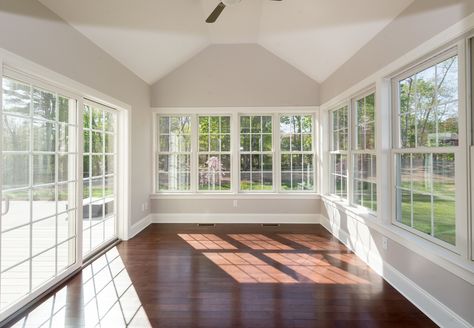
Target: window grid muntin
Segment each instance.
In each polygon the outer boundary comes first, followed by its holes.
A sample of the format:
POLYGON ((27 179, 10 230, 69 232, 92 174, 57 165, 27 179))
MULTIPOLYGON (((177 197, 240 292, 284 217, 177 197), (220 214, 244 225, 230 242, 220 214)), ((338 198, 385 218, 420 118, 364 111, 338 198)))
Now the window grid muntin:
POLYGON ((213 192, 231 192, 233 187, 232 179, 233 177, 232 171, 233 171, 232 163, 233 159, 232 152, 232 115, 197 115, 198 127, 198 144, 199 142, 198 151, 198 191, 213 192), (207 156, 208 160, 211 156, 218 157, 219 161, 217 162, 222 163, 222 156, 228 156, 229 160, 229 170, 217 170, 215 173, 219 175, 227 173, 230 180, 228 189, 222 189, 222 178, 219 178, 219 189, 211 189, 209 178, 208 181, 208 189, 201 189, 201 174, 206 170, 201 170, 199 162, 200 162, 201 156, 207 156), (211 133, 211 118, 219 118, 219 129, 218 133, 211 133), (207 133, 201 133, 201 118, 207 118, 208 123, 207 133), (211 141, 211 136, 217 137, 219 147, 218 151, 212 150, 211 141), (229 122, 229 128, 228 132, 222 132, 222 118, 228 118, 229 122), (228 137, 229 147, 229 151, 222 151, 222 137, 228 137), (207 136, 207 148, 205 151, 201 149, 201 136, 207 136))
POLYGON ((279 140, 280 144, 279 148, 280 152, 280 190, 287 193, 296 192, 314 192, 315 187, 314 160, 315 162, 314 149, 314 120, 313 115, 307 114, 279 114, 279 121, 280 136, 279 140), (282 118, 289 118, 290 122, 294 122, 297 117, 299 118, 301 127, 300 132, 290 130, 290 133, 282 133, 282 118), (301 185, 304 185, 305 181, 305 174, 306 176, 306 180, 311 182, 311 188, 307 189, 302 189, 294 188, 294 173, 301 173, 301 185), (293 171, 293 158, 296 156, 301 156, 301 171, 293 171), (290 183, 291 187, 288 189, 283 188, 283 174, 290 174, 290 183), (290 170, 283 170, 283 156, 289 156, 290 162, 289 164, 290 170), (310 124, 309 131, 303 131, 302 124, 302 118, 309 119, 310 124), (311 143, 310 150, 304 150, 304 137, 310 137, 311 143), (300 144, 300 149, 293 150, 293 137, 298 136, 300 144), (282 139, 289 136, 289 150, 283 150, 282 139), (305 158, 309 157, 311 161, 310 168, 305 170, 304 168, 305 162, 305 158))
MULTIPOLYGON (((412 207, 411 211, 410 226, 399 221, 399 213, 401 205, 398 202, 399 195, 398 191, 406 189, 398 187, 398 175, 400 174, 399 163, 396 157, 405 154, 420 154, 432 156, 438 154, 449 154, 454 156, 453 164, 454 168, 455 193, 458 191, 456 178, 459 161, 462 156, 460 145, 450 146, 418 146, 418 136, 415 137, 415 147, 403 147, 401 136, 401 115, 400 92, 400 83, 409 78, 434 67, 437 72, 437 65, 456 57, 457 67, 457 98, 446 102, 442 102, 441 105, 457 102, 457 130, 459 134, 461 127, 458 120, 462 117, 460 105, 461 82, 460 71, 460 57, 456 48, 451 48, 444 52, 407 71, 392 79, 392 92, 397 96, 394 103, 396 110, 394 113, 394 130, 393 139, 392 158, 394 170, 393 176, 394 186, 393 200, 394 204, 394 215, 392 221, 393 224, 403 229, 407 230, 432 242, 457 253, 459 252, 458 228, 459 225, 457 200, 455 200, 454 209, 455 216, 454 221, 455 226, 454 231, 454 244, 447 242, 432 235, 434 233, 433 206, 431 206, 431 233, 427 234, 413 227, 414 221, 412 207)), ((436 74, 435 81, 436 92, 434 97, 436 103, 438 98, 437 92, 438 86, 436 74)), ((436 134, 438 134, 438 127, 439 123, 436 118, 436 134)), ((413 204, 413 187, 411 193, 411 204, 413 204)), ((430 204, 433 204, 433 194, 431 194, 431 200, 430 204)), ((441 104, 437 103, 431 107, 439 106, 441 104)), ((462 136, 458 141, 462 143, 462 136)), ((418 124, 414 124, 416 129, 418 124)), ((433 186, 432 181, 429 185, 433 186)), ((418 110, 418 103, 416 107, 418 110)), ((436 139, 438 142, 438 135, 436 139)))
POLYGON ((275 188, 274 173, 275 167, 274 144, 274 135, 275 129, 272 114, 241 114, 239 117, 239 192, 273 192, 275 188), (261 182, 260 184, 262 189, 253 189, 253 180, 254 172, 258 172, 260 176, 261 182), (271 150, 263 151, 263 135, 270 136, 271 140, 271 150), (248 189, 242 189, 242 174, 249 174, 250 188, 248 189), (249 167, 249 171, 242 171, 242 160, 243 156, 249 156, 250 160, 249 167), (253 119, 258 117, 260 120, 261 132, 253 132, 253 126, 252 128, 253 119), (253 155, 258 156, 262 168, 257 171, 253 171, 253 155), (265 156, 270 156, 271 160, 272 169, 269 171, 263 169, 265 156), (249 150, 242 150, 242 136, 249 135, 249 150), (242 132, 242 118, 246 117, 249 118, 249 128, 248 132, 242 132), (270 176, 272 180, 271 189, 264 189, 264 176, 270 176), (271 132, 263 132, 263 120, 264 116, 270 123, 270 128, 271 132), (253 150, 253 135, 256 135, 260 136, 258 150, 253 150))
POLYGON ((193 136, 193 120, 191 115, 182 114, 184 115, 157 115, 157 141, 156 139, 157 147, 156 170, 157 174, 156 178, 156 190, 159 192, 169 192, 173 193, 186 192, 190 192, 192 187, 192 168, 193 136), (166 175, 168 178, 168 187, 170 179, 169 161, 167 165, 168 171, 162 170, 160 168, 160 156, 168 156, 168 162, 170 158, 174 158, 177 163, 182 156, 187 164, 187 169, 175 171, 175 183, 177 187, 179 184, 176 179, 183 175, 185 176, 185 189, 175 188, 172 189, 168 188, 160 188, 160 175, 166 175), (161 136, 168 136, 168 150, 171 140, 171 136, 175 136, 178 138, 185 137, 189 137, 189 150, 182 150, 178 141, 178 151, 161 151, 161 136), (181 133, 175 134, 171 133, 172 118, 182 120, 182 119, 187 120, 189 133, 181 133), (161 118, 168 118, 168 133, 164 133, 161 130, 161 118))

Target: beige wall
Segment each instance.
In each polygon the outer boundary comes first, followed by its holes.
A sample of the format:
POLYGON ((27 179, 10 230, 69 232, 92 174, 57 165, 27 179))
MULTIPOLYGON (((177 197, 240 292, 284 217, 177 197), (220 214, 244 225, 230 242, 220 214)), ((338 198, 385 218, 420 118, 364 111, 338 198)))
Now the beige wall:
POLYGON ((132 206, 131 210, 132 214, 131 220, 132 224, 148 214, 141 211, 141 204, 147 201, 151 190, 151 137, 150 108, 149 104, 150 94, 149 86, 126 68, 37 1, 33 0, 0 0, 0 47, 14 53, 128 104, 132 106, 131 120, 132 130, 131 154, 132 206))
POLYGON ((241 214, 320 214, 321 202, 319 199, 258 199, 258 197, 254 199, 237 199, 237 207, 233 207, 233 199, 218 199, 216 196, 216 199, 182 199, 152 200, 152 205, 151 207, 152 213, 163 214, 183 214, 187 213, 198 214, 218 213, 241 214))
POLYGON ((417 46, 431 38, 468 15, 474 12, 474 0, 416 0, 395 19, 326 80, 321 85, 321 104, 325 103, 358 82, 369 76, 417 46))
POLYGON ((239 44, 237 45, 211 45, 199 54, 152 86, 152 107, 238 107, 291 106, 308 106, 319 105, 319 84, 266 50, 261 46, 253 44, 239 44))

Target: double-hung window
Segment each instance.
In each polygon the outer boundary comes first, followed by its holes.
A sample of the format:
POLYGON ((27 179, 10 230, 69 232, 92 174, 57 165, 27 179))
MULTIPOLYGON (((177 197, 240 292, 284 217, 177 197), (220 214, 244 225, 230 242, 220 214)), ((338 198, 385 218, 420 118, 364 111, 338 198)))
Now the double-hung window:
POLYGON ((231 190, 231 116, 198 116, 199 126, 199 158, 198 162, 199 168, 198 176, 199 180, 199 191, 227 191, 231 190))
POLYGON ((373 92, 353 100, 353 122, 352 147, 352 163, 353 173, 352 177, 353 191, 352 202, 356 205, 362 206, 375 213, 377 206, 376 175, 375 132, 375 94, 373 92))
POLYGON ((313 132, 312 115, 280 115, 280 144, 281 160, 280 164, 281 170, 281 189, 287 191, 313 191, 314 186, 313 149, 313 132))
POLYGON ((240 191, 273 191, 273 130, 272 115, 240 115, 240 191))
POLYGON ((191 187, 191 116, 186 115, 184 116, 158 116, 158 178, 157 185, 159 191, 177 192, 182 191, 190 191, 191 187))
POLYGON ((330 144, 330 193, 338 196, 342 198, 347 198, 348 188, 348 163, 349 133, 349 127, 348 106, 344 106, 335 110, 330 113, 330 122, 332 129, 330 144))
POLYGON ((394 116, 394 147, 393 151, 395 166, 395 224, 436 242, 456 246, 456 216, 457 200, 456 174, 463 158, 459 144, 460 139, 459 122, 460 114, 459 91, 458 55, 454 48, 400 75, 392 80, 392 85, 396 112, 394 116))

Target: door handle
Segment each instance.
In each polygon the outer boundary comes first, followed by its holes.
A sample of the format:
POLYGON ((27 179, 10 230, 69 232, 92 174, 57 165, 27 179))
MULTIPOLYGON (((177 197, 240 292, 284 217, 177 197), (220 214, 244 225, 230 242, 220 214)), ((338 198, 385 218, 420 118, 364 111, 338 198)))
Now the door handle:
POLYGON ((4 201, 4 205, 5 204, 2 208, 2 216, 7 214, 9 212, 10 202, 10 198, 7 196, 5 196, 3 197, 4 201))

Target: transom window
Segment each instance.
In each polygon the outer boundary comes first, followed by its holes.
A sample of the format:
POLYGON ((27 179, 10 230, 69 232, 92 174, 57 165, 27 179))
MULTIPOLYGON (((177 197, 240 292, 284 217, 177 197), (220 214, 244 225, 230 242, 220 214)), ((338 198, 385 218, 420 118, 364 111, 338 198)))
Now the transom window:
POLYGON ((456 245, 456 169, 458 165, 459 133, 459 92, 458 55, 451 51, 393 80, 393 85, 397 98, 397 110, 395 124, 394 156, 395 162, 395 182, 396 224, 423 236, 452 245, 456 245))

